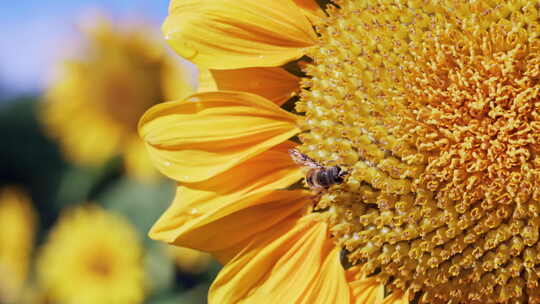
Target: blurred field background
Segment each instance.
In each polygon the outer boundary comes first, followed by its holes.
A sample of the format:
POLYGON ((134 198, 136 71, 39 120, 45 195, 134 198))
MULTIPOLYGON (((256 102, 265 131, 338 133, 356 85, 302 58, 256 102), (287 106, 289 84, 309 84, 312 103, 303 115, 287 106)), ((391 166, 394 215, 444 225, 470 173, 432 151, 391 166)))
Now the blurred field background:
POLYGON ((0 227, 0 303, 22 303, 131 304, 206 303, 207 288, 221 266, 208 257, 195 252, 176 249, 149 239, 146 232, 171 202, 175 185, 151 169, 136 139, 136 120, 151 104, 183 96, 196 88, 195 69, 167 50, 160 34, 159 28, 167 13, 168 0, 70 0, 26 1, 4 1, 0 6, 0 227))

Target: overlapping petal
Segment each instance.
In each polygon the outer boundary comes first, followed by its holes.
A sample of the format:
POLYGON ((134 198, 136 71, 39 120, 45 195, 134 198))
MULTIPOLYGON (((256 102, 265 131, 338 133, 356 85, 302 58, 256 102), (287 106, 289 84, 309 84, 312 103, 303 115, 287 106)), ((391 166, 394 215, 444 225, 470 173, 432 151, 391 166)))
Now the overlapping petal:
POLYGON ((308 194, 303 191, 274 191, 287 187, 300 179, 302 174, 288 156, 287 150, 293 147, 293 143, 287 142, 273 148, 206 181, 195 183, 190 183, 178 186, 176 198, 170 207, 155 224, 150 233, 151 237, 181 246, 186 246, 205 251, 221 251, 254 235, 304 207, 307 203, 308 194))
POLYGON ((382 304, 409 304, 409 292, 395 292, 385 298, 382 304))
POLYGON ((378 282, 376 277, 367 278, 361 275, 359 271, 360 267, 357 266, 347 270, 347 280, 351 289, 351 292, 353 300, 350 302, 357 304, 381 304, 384 298, 384 285, 378 282))
POLYGON ((339 252, 329 238, 328 231, 328 225, 325 221, 314 220, 318 215, 313 215, 300 218, 294 217, 289 218, 258 235, 247 247, 224 267, 212 285, 209 296, 209 303, 332 303, 350 303, 350 293, 345 276, 345 272, 339 263, 339 252))
POLYGON ((181 55, 196 64, 207 68, 220 69, 234 69, 250 67, 273 66, 279 66, 304 55, 304 49, 314 44, 316 39, 316 35, 310 23, 301 10, 292 0, 262 0, 258 1, 242 0, 172 0, 170 6, 169 15, 163 25, 163 32, 169 44, 181 55))
MULTIPOLYGON (((302 191, 283 191, 268 191, 249 195, 238 201, 233 201, 226 204, 222 201, 223 207, 210 211, 204 210, 199 213, 199 209, 194 209, 190 215, 189 211, 174 218, 164 219, 151 232, 151 237, 170 237, 173 244, 211 252, 220 252, 232 249, 236 252, 243 248, 236 248, 236 246, 274 225, 285 218, 302 210, 308 202, 306 193, 302 191), (178 226, 179 222, 185 223, 185 227, 178 226)), ((218 254, 219 259, 224 262, 223 254, 218 254)))
MULTIPOLYGON (((340 260, 340 254, 341 248, 335 246, 326 258, 320 270, 319 278, 312 283, 301 302, 304 303, 349 303, 350 299, 350 294, 343 267, 340 260)), ((333 244, 331 240, 326 241, 333 244)))
POLYGON ((250 68, 230 70, 206 70, 200 73, 200 86, 199 91, 224 90, 241 91, 253 93, 269 99, 279 105, 281 105, 291 97, 295 92, 299 90, 299 78, 278 67, 262 67, 257 68, 250 68))
POLYGON ((317 2, 313 0, 293 0, 303 11, 306 16, 313 22, 317 22, 320 18, 324 16, 324 13, 317 2))
POLYGON ((146 143, 149 153, 155 164, 162 173, 178 181, 185 182, 196 182, 208 179, 276 145, 285 141, 299 132, 295 116, 283 110, 270 101, 259 96, 247 93, 222 91, 224 92, 210 92, 195 94, 185 101, 162 103, 151 108, 142 118, 139 125, 139 131, 146 143))
POLYGON ((214 91, 218 90, 216 82, 212 74, 209 69, 199 67, 198 84, 197 92, 205 92, 214 91))

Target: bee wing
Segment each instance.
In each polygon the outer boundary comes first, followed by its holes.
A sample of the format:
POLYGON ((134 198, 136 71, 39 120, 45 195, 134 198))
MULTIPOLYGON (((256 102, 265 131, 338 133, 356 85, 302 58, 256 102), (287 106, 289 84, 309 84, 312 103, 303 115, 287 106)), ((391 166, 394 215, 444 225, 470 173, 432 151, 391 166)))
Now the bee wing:
POLYGON ((320 165, 315 161, 306 155, 302 153, 295 149, 289 149, 289 154, 294 162, 300 165, 305 166, 312 168, 322 168, 322 166, 320 165))

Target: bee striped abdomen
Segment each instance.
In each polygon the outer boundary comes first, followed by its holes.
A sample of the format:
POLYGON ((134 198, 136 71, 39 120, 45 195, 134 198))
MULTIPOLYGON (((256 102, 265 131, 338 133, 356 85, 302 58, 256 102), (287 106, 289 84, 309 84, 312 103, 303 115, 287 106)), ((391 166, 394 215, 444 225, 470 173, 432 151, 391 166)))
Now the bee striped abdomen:
POLYGON ((317 175, 316 177, 318 185, 322 187, 327 188, 333 184, 333 179, 331 175, 329 170, 321 170, 317 175))
POLYGON ((306 176, 306 181, 309 186, 315 188, 323 188, 325 187, 321 185, 319 176, 320 174, 320 169, 312 169, 306 176))
POLYGON ((326 167, 319 169, 314 169, 307 175, 306 180, 308 184, 312 187, 319 188, 328 188, 335 184, 342 184, 343 180, 341 172, 341 168, 337 166, 331 167, 326 167))

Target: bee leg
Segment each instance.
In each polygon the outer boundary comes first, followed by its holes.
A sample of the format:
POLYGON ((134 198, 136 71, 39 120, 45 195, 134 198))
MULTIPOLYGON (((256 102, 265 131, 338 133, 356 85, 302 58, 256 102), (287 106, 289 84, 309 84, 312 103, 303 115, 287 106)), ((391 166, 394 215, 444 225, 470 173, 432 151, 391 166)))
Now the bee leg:
POLYGON ((319 202, 320 201, 325 189, 313 189, 311 190, 315 193, 311 196, 311 200, 313 201, 315 207, 319 202))

